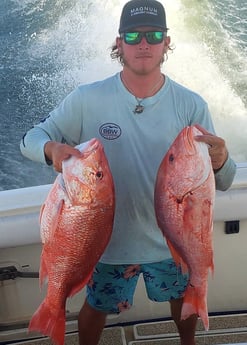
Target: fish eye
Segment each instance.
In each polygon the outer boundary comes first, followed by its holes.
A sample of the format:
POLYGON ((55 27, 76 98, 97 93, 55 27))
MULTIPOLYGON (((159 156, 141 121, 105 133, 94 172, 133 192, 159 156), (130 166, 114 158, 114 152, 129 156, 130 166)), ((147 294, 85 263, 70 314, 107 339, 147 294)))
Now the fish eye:
POLYGON ((101 171, 97 171, 96 176, 98 179, 102 179, 103 177, 103 172, 101 171))
POLYGON ((171 154, 169 156, 169 161, 172 162, 174 161, 174 156, 175 155, 171 154))

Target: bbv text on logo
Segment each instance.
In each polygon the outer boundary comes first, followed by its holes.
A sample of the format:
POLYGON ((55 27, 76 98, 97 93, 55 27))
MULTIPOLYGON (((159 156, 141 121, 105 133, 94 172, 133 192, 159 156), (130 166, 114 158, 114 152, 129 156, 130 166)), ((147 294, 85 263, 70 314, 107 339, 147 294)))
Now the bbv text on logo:
POLYGON ((113 140, 119 138, 121 134, 121 129, 117 124, 113 123, 105 123, 99 128, 99 132, 102 137, 108 140, 113 140))

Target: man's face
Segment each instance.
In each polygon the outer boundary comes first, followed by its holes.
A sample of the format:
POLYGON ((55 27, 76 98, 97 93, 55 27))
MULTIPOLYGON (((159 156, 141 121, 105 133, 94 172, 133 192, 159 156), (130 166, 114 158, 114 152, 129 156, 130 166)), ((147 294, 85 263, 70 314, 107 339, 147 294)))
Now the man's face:
MULTIPOLYGON (((167 50, 170 43, 170 38, 165 35, 163 40, 159 43, 153 44, 148 43, 146 37, 142 37, 140 43, 134 44, 129 44, 125 42, 124 38, 117 38, 117 44, 119 51, 122 55, 124 66, 130 69, 137 74, 143 75, 144 74, 148 74, 155 69, 158 68, 160 69, 160 66, 163 61, 163 57, 167 50)), ((153 27, 140 27, 135 29, 131 30, 131 32, 141 32, 160 31, 153 27)))

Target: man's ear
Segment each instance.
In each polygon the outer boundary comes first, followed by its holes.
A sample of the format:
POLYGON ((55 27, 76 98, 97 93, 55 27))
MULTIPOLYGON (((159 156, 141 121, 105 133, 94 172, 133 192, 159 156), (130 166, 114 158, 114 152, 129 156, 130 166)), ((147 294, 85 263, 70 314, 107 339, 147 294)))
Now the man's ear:
POLYGON ((122 39, 119 37, 117 37, 116 40, 116 45, 120 54, 122 51, 122 39))
POLYGON ((164 54, 167 53, 171 40, 170 36, 166 36, 164 40, 164 54))

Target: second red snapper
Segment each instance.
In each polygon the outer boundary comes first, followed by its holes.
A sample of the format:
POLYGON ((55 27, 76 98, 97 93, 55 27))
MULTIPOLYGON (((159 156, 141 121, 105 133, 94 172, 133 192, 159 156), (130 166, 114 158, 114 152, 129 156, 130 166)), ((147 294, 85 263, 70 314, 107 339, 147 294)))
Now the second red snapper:
POLYGON ((183 271, 189 271, 189 281, 185 292, 184 297, 181 315, 181 319, 185 319, 194 314, 200 315, 206 330, 209 326, 207 304, 207 288, 208 272, 210 268, 213 272, 213 247, 212 243, 213 225, 213 209, 215 194, 215 181, 207 145, 195 140, 194 136, 202 134, 195 126, 188 126, 183 129, 177 137, 171 146, 160 165, 157 175, 154 197, 156 217, 158 225, 162 231, 169 247, 172 255, 177 264, 181 264, 183 271))
POLYGON ((42 250, 40 268, 40 284, 47 276, 48 280, 47 293, 45 299, 34 314, 29 325, 29 331, 35 330, 51 337, 54 343, 60 345, 64 344, 65 328, 65 307, 67 297, 73 295, 83 288, 90 278, 94 268, 104 251, 111 236, 113 224, 115 203, 114 188, 112 177, 102 144, 95 138, 76 147, 81 151, 81 158, 72 157, 62 163, 63 171, 56 179, 41 210, 40 218, 41 236, 43 246, 42 250))

